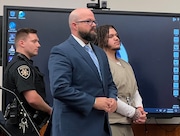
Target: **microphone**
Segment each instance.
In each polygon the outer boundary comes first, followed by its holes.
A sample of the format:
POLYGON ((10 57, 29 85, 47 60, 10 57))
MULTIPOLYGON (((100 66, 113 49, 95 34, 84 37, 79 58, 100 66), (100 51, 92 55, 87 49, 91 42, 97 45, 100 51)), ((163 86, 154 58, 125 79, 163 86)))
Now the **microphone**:
POLYGON ((27 117, 35 130, 38 135, 39 136, 40 136, 40 134, 32 120, 28 113, 23 105, 23 102, 21 102, 17 95, 12 91, 8 89, 1 86, 0 85, 0 89, 1 89, 14 95, 21 107, 27 116, 27 117))

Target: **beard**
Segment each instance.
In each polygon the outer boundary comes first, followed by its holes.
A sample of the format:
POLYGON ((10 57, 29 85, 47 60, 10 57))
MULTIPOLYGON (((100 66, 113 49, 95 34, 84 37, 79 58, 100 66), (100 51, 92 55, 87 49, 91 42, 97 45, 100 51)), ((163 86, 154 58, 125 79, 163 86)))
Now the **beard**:
POLYGON ((118 47, 114 47, 107 45, 107 48, 115 51, 120 50, 120 46, 118 47))
POLYGON ((81 38, 87 41, 94 41, 95 40, 97 35, 95 29, 92 29, 88 32, 79 31, 79 34, 81 38))
POLYGON ((115 47, 117 48, 113 48, 113 50, 120 50, 120 47, 115 47))

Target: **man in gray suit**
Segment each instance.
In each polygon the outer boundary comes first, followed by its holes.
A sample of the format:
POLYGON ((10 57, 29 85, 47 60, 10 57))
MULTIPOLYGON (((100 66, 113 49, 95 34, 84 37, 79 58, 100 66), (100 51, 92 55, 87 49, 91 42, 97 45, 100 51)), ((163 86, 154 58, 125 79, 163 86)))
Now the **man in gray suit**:
POLYGON ((52 135, 55 136, 111 136, 111 131, 109 126, 108 117, 108 112, 112 113, 116 110, 117 106, 116 100, 117 94, 117 90, 113 81, 108 62, 107 57, 103 50, 95 45, 90 43, 96 38, 96 21, 93 13, 90 9, 84 8, 79 8, 72 11, 69 16, 69 25, 71 32, 71 34, 68 39, 64 42, 52 48, 50 55, 48 67, 49 67, 50 86, 53 97, 53 103, 52 130, 52 135), (91 56, 93 54, 90 54, 86 51, 85 46, 89 46, 91 53, 94 53, 96 58, 95 64, 91 56))

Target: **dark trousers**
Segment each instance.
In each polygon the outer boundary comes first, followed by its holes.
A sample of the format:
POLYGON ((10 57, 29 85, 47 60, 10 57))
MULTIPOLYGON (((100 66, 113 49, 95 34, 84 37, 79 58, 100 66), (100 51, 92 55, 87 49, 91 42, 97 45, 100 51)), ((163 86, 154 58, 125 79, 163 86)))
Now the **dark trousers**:
POLYGON ((24 135, 22 129, 19 128, 19 124, 12 124, 8 123, 8 119, 5 124, 5 127, 12 136, 38 136, 37 132, 35 130, 31 124, 29 122, 28 126, 29 127, 25 129, 25 131, 24 135))

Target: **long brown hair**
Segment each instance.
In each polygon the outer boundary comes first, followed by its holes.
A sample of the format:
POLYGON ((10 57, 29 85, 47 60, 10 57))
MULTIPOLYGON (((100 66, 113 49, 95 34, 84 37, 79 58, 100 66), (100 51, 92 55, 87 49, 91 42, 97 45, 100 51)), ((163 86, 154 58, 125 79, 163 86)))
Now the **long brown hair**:
POLYGON ((116 30, 114 26, 112 25, 104 25, 97 27, 97 37, 94 43, 95 44, 102 48, 106 48, 108 45, 107 46, 108 42, 108 39, 109 29, 112 28, 116 30))

